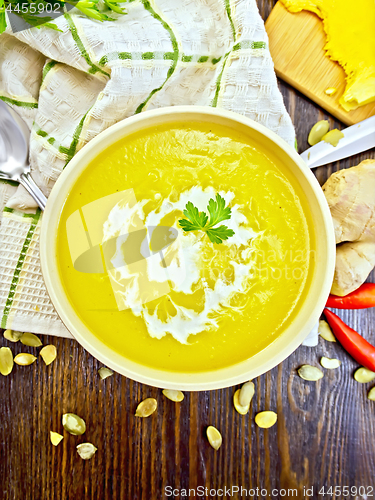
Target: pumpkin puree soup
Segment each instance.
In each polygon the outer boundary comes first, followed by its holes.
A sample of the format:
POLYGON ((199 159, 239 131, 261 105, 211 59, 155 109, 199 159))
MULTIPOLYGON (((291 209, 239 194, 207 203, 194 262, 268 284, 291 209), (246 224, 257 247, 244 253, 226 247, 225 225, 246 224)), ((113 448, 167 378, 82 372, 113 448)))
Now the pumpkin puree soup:
POLYGON ((230 128, 199 123, 174 123, 153 128, 128 136, 102 152, 80 176, 68 196, 59 221, 57 263, 66 293, 77 315, 101 341, 117 352, 133 361, 158 369, 180 372, 200 372, 222 368, 248 359, 272 343, 292 320, 304 295, 313 262, 311 247, 311 224, 302 192, 283 172, 283 165, 276 165, 259 146, 230 128), (91 215, 97 218, 103 267, 80 268, 68 234, 71 223, 78 213, 90 239, 85 220, 87 206, 94 207, 102 199, 114 200, 104 216, 93 209, 91 215), (208 205, 218 199, 230 209, 230 216, 218 224, 226 226, 230 236, 220 243, 213 243, 204 230, 184 231, 180 222, 189 203, 208 216, 208 205), (157 233, 163 235, 164 247, 154 240, 157 233))

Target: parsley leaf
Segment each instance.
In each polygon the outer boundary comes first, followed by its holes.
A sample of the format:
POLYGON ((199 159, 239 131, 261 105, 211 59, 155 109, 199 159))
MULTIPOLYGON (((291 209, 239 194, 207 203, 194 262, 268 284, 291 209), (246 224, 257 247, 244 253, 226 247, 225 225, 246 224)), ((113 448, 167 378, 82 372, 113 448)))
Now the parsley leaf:
POLYGON ((188 202, 184 211, 183 210, 184 215, 190 220, 183 219, 179 220, 180 226, 186 231, 200 230, 207 224, 208 216, 203 212, 199 212, 198 208, 194 206, 191 202, 188 202))
POLYGON ((216 196, 216 203, 214 199, 210 199, 207 208, 210 215, 209 227, 212 227, 218 223, 224 220, 230 219, 231 215, 231 211, 230 207, 225 207, 225 201, 218 193, 216 196))
POLYGON ((209 229, 206 232, 211 242, 219 244, 224 240, 226 240, 230 237, 234 235, 234 231, 230 229, 229 230, 227 226, 223 225, 217 228, 209 229))
POLYGON ((225 207, 225 201, 218 193, 216 196, 216 201, 210 198, 207 208, 210 218, 208 216, 205 212, 199 212, 198 208, 194 206, 192 202, 188 202, 183 212, 187 219, 181 219, 178 221, 181 228, 186 232, 198 230, 202 230, 206 233, 212 243, 220 244, 225 240, 234 235, 234 231, 223 225, 218 227, 214 227, 215 225, 224 220, 230 219, 231 215, 231 211, 230 207, 225 207))

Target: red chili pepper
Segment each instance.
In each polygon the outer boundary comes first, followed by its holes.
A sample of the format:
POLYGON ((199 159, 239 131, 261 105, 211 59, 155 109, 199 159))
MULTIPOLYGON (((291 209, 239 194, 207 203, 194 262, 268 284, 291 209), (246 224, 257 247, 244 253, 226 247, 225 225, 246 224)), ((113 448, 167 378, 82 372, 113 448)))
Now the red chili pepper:
POLYGON ((358 289, 347 295, 342 297, 334 295, 330 295, 326 304, 326 307, 330 307, 340 309, 360 309, 364 308, 375 307, 375 283, 363 283, 358 289))
POLYGON ((347 352, 359 363, 370 370, 375 372, 375 347, 368 342, 357 332, 344 323, 337 315, 327 309, 324 309, 324 314, 336 338, 347 352))

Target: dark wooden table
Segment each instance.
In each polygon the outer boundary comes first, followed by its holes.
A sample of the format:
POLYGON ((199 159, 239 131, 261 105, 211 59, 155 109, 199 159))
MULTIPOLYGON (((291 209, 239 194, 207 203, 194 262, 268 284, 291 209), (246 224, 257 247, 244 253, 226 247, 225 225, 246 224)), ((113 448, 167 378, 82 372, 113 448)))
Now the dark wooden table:
MULTIPOLYGON (((167 486, 179 489, 196 489, 196 497, 191 490, 189 498, 230 498, 335 498, 331 494, 319 495, 321 488, 352 486, 375 487, 375 404, 365 397, 372 384, 358 384, 352 377, 358 365, 337 343, 328 343, 321 338, 316 348, 301 347, 278 367, 254 380, 256 391, 248 416, 240 416, 233 408, 232 399, 235 388, 206 392, 185 394, 185 400, 179 405, 164 398, 160 390, 137 383, 117 374, 102 382, 96 372, 101 365, 73 340, 44 337, 43 342, 57 345, 58 359, 49 368, 38 362, 30 367, 15 367, 9 377, 0 376, 0 498, 4 500, 120 500, 186 498, 180 490, 180 496, 168 496, 167 486), (56 448, 50 444, 49 430, 62 432, 61 415, 66 412, 74 412, 86 419, 87 429, 85 436, 75 437, 64 432, 64 441, 56 448), (338 370, 326 371, 324 378, 317 383, 305 382, 297 376, 296 369, 304 363, 318 365, 321 355, 339 358, 343 364, 338 370), (147 396, 158 399, 158 412, 148 419, 134 418, 136 404, 147 396), (278 424, 268 430, 259 429, 254 422, 254 415, 261 410, 275 410, 278 415, 278 424), (205 430, 208 425, 215 425, 222 432, 223 444, 218 453, 212 449, 205 438, 205 430), (99 448, 94 458, 88 461, 82 461, 75 450, 76 444, 87 441, 93 442, 99 448), (222 491, 208 492, 235 486, 247 489, 248 496, 222 491), (208 489, 203 494, 199 487, 208 489)), ((286 106, 296 127, 299 151, 306 149, 308 131, 316 121, 324 118, 337 127, 343 126, 294 89, 279 82, 286 106)), ((344 312, 341 317, 375 344, 375 309, 358 312, 344 312)), ((363 159, 375 157, 373 150, 315 170, 321 184, 334 171, 358 164, 363 159)), ((262 15, 265 20, 273 6, 274 0, 257 0, 262 15)), ((16 344, 11 344, 1 337, 0 344, 12 347, 14 353, 33 349, 16 344)), ((356 498, 339 494, 335 499, 356 498)), ((358 493, 357 498, 367 498, 358 493)))

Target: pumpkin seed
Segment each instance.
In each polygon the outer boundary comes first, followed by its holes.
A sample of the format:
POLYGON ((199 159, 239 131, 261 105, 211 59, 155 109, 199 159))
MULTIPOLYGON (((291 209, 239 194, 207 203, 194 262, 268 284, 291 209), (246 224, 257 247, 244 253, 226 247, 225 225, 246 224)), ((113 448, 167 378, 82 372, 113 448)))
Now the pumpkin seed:
POLYGON ((343 132, 337 129, 333 129, 324 135, 321 140, 330 144, 335 147, 339 144, 338 143, 344 136, 343 132))
POLYGON ((324 320, 319 320, 319 325, 318 332, 323 339, 330 342, 336 342, 336 339, 328 323, 324 320))
POLYGON ((322 120, 315 123, 315 124, 311 129, 308 136, 308 141, 309 145, 313 146, 314 145, 321 141, 324 135, 328 133, 329 127, 329 122, 326 120, 322 120))
POLYGON ((336 93, 337 89, 333 87, 332 87, 325 89, 325 94, 329 96, 334 95, 336 93))
POLYGON ((6 376, 10 374, 13 368, 13 355, 11 349, 7 347, 1 347, 0 350, 0 373, 4 376, 6 376))
POLYGON ((76 448, 79 455, 82 459, 86 460, 91 459, 97 450, 97 449, 93 444, 89 443, 82 443, 78 445, 77 444, 76 448))
POLYGON ((63 438, 63 436, 58 433, 51 431, 50 432, 50 437, 51 443, 55 446, 56 446, 60 443, 63 438))
POLYGON ((217 451, 220 447, 222 443, 222 438, 221 434, 216 428, 212 426, 208 426, 206 432, 208 440, 211 446, 217 451))
POLYGON ((341 361, 337 359, 333 359, 325 357, 322 357, 320 361, 321 365, 325 368, 328 369, 334 369, 338 368, 341 364, 341 361))
POLYGON ((265 411, 258 413, 255 417, 255 422, 259 427, 264 428, 269 428, 273 426, 277 421, 277 415, 275 412, 271 411, 265 411))
POLYGON ((144 400, 137 406, 135 416, 143 418, 148 417, 153 413, 154 413, 157 408, 157 403, 156 399, 152 398, 148 398, 144 400))
POLYGON ((33 355, 28 353, 19 353, 19 354, 15 356, 14 361, 17 365, 23 366, 27 366, 33 364, 37 358, 33 355))
POLYGON ((375 378, 375 373, 368 369, 363 367, 362 367, 358 369, 357 369, 354 375, 355 380, 360 383, 367 383, 373 381, 375 378))
POLYGON ((43 345, 39 338, 35 335, 31 333, 25 332, 20 339, 21 343, 27 346, 34 347, 38 347, 42 345, 43 345))
POLYGON ((369 400, 374 401, 375 401, 375 387, 373 387, 373 389, 372 387, 368 393, 368 396, 367 396, 369 400))
POLYGON ((3 336, 9 341, 14 342, 18 342, 23 335, 23 333, 22 332, 14 331, 8 329, 4 331, 3 336))
POLYGON ((162 392, 164 396, 165 396, 172 401, 176 402, 180 402, 184 399, 184 395, 181 391, 177 390, 164 389, 162 392))
POLYGON ((40 355, 47 366, 49 365, 56 359, 57 353, 56 347, 53 345, 47 345, 40 350, 40 355))
POLYGON ((303 365, 298 369, 298 373, 301 378, 308 381, 316 381, 320 379, 324 376, 323 372, 318 368, 310 365, 303 365))
POLYGON ((242 407, 245 407, 250 405, 251 401, 255 391, 254 382, 250 381, 242 385, 239 396, 239 402, 242 407))
POLYGON ((233 398, 233 403, 236 410, 239 414, 244 415, 248 413, 250 407, 250 403, 246 406, 242 406, 239 402, 239 398, 241 390, 242 389, 239 389, 235 391, 233 398))
POLYGON ((86 429, 86 424, 84 420, 82 418, 75 414, 71 413, 67 413, 62 415, 62 424, 65 430, 69 432, 70 434, 75 435, 81 435, 85 433, 86 429))
POLYGON ((100 378, 103 380, 113 375, 114 372, 108 368, 106 367, 101 367, 98 371, 100 378))

